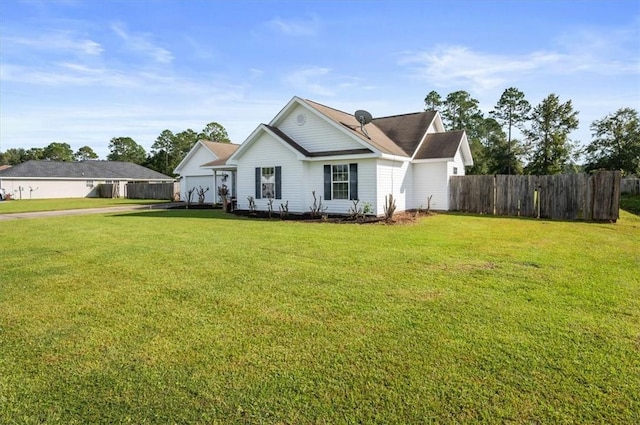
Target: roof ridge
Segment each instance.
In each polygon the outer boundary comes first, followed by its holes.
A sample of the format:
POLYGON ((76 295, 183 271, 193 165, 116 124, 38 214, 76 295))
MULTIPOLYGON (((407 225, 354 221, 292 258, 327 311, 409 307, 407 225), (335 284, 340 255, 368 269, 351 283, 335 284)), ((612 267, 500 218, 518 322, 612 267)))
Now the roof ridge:
POLYGON ((354 114, 349 114, 349 113, 331 106, 325 105, 321 103, 308 99, 302 99, 305 101, 310 102, 315 104, 332 110, 338 112, 352 116, 354 114))
MULTIPOLYGON (((413 115, 427 113, 434 113, 438 111, 417 111, 415 112, 403 113, 397 114, 378 117, 374 117, 373 120, 374 121, 378 119, 393 118, 397 117, 413 115)), ((349 113, 331 106, 326 105, 319 102, 304 98, 304 101, 310 102, 338 112, 343 113, 349 115, 354 115, 349 113)))
POLYGON ((436 111, 420 111, 416 112, 412 112, 385 116, 373 118, 373 121, 380 119, 393 118, 405 116, 421 114, 433 112, 438 112, 436 111))

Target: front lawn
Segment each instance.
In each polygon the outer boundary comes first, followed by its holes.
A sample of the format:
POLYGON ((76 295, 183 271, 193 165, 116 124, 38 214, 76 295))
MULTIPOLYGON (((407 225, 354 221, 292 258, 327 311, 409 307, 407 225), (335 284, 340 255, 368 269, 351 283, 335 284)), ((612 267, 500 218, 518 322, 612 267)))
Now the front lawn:
POLYGON ((248 220, 213 210, 157 210, 122 214, 76 216, 16 221, 0 228, 0 423, 149 423, 469 423, 639 423, 640 416, 640 217, 623 211, 617 224, 603 224, 439 214, 404 226, 337 224, 248 220))
POLYGON ((168 203, 168 200, 147 200, 116 198, 62 198, 58 199, 13 200, 0 202, 0 214, 30 212, 63 210, 70 209, 84 209, 93 208, 112 207, 135 204, 139 204, 143 205, 161 203, 168 203))

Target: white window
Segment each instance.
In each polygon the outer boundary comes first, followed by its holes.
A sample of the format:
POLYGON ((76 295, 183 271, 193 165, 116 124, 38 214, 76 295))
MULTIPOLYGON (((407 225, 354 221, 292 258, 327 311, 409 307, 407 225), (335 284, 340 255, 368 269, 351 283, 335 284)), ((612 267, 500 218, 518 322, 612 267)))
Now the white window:
POLYGON ((94 181, 92 180, 87 180, 86 183, 86 187, 94 187, 94 181))
POLYGON ((331 178, 332 188, 332 199, 349 199, 349 164, 340 164, 338 165, 333 165, 332 168, 331 178))
POLYGON ((457 167, 453 167, 453 175, 457 175, 458 173, 458 169, 457 167))
POLYGON ((276 186, 276 182, 275 167, 263 167, 261 170, 261 198, 275 198, 276 186))

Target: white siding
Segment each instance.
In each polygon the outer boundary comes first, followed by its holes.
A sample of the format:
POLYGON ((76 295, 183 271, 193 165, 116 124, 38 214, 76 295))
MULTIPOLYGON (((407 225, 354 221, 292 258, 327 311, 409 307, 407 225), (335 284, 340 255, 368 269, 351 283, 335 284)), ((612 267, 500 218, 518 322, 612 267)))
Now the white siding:
POLYGON ((201 187, 204 189, 210 188, 205 194, 205 203, 213 203, 217 193, 217 189, 214 184, 214 179, 211 170, 206 170, 210 174, 206 176, 184 176, 180 182, 181 199, 187 201, 187 191, 194 189, 197 189, 193 193, 191 200, 193 204, 198 202, 197 190, 201 187))
POLYGON ((413 208, 426 208, 428 203, 427 200, 432 194, 431 205, 432 210, 448 210, 448 178, 449 174, 448 170, 453 168, 449 166, 450 162, 443 161, 441 162, 419 163, 413 165, 413 186, 414 190, 413 203, 413 208))
POLYGON ((313 200, 312 191, 315 191, 318 202, 322 196, 322 205, 327 207, 326 213, 337 214, 347 214, 350 208, 353 207, 353 201, 349 200, 328 200, 324 199, 324 165, 332 165, 358 163, 358 194, 359 202, 358 206, 362 207, 365 203, 369 203, 375 210, 376 206, 376 159, 360 160, 339 160, 311 162, 307 163, 307 168, 306 191, 303 193, 305 202, 302 212, 308 212, 313 204, 313 200))
MULTIPOLYGON (((60 198, 73 198, 98 197, 97 190, 98 185, 106 182, 103 180, 66 180, 58 179, 36 180, 11 179, 3 178, 0 184, 5 194, 10 194, 15 199, 37 199, 60 198)), ((121 192, 121 197, 125 194, 121 192)))
MULTIPOLYGON (((198 189, 200 186, 206 190, 207 186, 210 190, 205 193, 205 203, 214 203, 217 196, 217 187, 214 181, 213 171, 209 169, 203 169, 200 165, 213 161, 218 158, 211 151, 200 144, 197 144, 188 161, 184 164, 180 170, 181 179, 180 182, 180 193, 181 199, 186 201, 188 191, 194 188, 198 189)), ((197 194, 194 192, 192 196, 192 202, 198 202, 197 194)))
POLYGON ((465 167, 462 156, 460 151, 459 149, 455 156, 453 162, 448 162, 447 167, 447 172, 448 176, 455 175, 465 175, 465 167), (454 167, 457 168, 457 174, 454 174, 453 171, 454 167))
POLYGON ((298 105, 291 112, 277 127, 290 137, 297 143, 310 152, 315 152, 337 150, 360 149, 364 146, 316 115, 315 113, 310 111, 303 107, 298 105), (297 119, 300 114, 305 115, 306 119, 303 125, 299 125, 297 119))
MULTIPOLYGON (((243 154, 238 162, 237 177, 237 209, 248 210, 248 196, 255 197, 255 167, 282 167, 281 181, 282 199, 273 201, 273 209, 276 214, 281 203, 289 202, 289 212, 301 212, 306 210, 302 196, 304 192, 306 182, 303 162, 297 159, 296 155, 287 147, 267 133, 262 132, 247 151, 243 154)), ((266 211, 268 207, 268 199, 255 199, 256 208, 261 211, 266 211)))
POLYGON ((392 193, 395 200, 396 206, 396 211, 400 212, 411 208, 411 195, 413 191, 412 171, 411 164, 406 161, 394 161, 379 159, 377 165, 377 215, 384 214, 385 197, 392 193))

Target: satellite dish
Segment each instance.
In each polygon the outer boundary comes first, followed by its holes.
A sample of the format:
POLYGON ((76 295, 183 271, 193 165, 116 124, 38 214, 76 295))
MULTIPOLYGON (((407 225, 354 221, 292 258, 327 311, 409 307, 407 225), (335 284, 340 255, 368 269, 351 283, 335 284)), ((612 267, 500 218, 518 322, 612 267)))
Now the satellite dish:
POLYGON ((361 125, 361 130, 366 137, 369 138, 369 136, 366 131, 364 127, 367 124, 371 122, 373 118, 371 114, 367 111, 363 110, 357 110, 354 114, 355 117, 361 125))
POLYGON ((373 118, 371 114, 367 111, 363 110, 357 110, 354 114, 355 118, 360 122, 361 126, 363 126, 371 122, 373 118))

